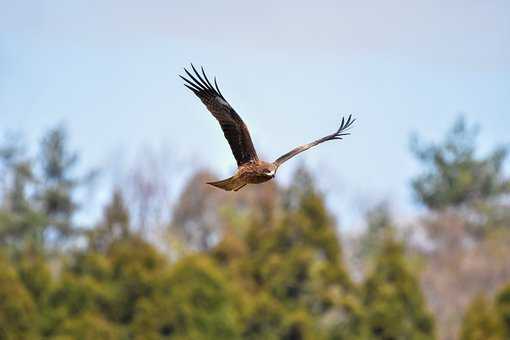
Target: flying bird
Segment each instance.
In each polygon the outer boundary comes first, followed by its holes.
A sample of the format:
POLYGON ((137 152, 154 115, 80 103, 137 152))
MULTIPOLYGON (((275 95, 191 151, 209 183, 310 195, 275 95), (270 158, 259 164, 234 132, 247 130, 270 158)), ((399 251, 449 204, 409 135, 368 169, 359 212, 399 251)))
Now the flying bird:
POLYGON ((346 132, 355 121, 350 114, 347 119, 343 118, 339 128, 333 133, 310 143, 299 146, 279 157, 272 163, 259 160, 247 127, 241 118, 227 101, 221 92, 214 77, 214 87, 201 66, 201 75, 191 63, 192 73, 184 68, 185 73, 189 78, 179 75, 185 81, 184 85, 194 93, 204 103, 207 108, 218 121, 229 144, 238 166, 236 173, 231 177, 224 180, 206 183, 227 191, 237 191, 249 184, 256 184, 265 182, 274 178, 278 169, 283 163, 296 155, 324 142, 332 140, 341 140, 343 136, 350 135, 346 132))

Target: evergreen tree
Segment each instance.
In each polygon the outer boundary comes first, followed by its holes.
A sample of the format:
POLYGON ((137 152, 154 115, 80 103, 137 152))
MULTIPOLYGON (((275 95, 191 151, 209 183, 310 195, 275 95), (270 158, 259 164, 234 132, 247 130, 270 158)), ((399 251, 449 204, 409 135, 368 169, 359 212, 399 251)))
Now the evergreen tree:
POLYGON ((254 296, 253 295, 247 296, 244 302, 244 307, 242 319, 243 326, 242 339, 252 340, 263 339, 274 340, 281 339, 286 332, 286 320, 287 312, 281 303, 265 292, 262 291, 254 296))
POLYGON ((54 281, 49 266, 48 259, 40 247, 32 245, 28 245, 13 255, 13 263, 17 269, 18 275, 21 281, 29 293, 37 309, 36 327, 41 334, 45 335, 51 327, 51 318, 52 310, 49 301, 53 288, 54 281))
POLYGON ((418 281, 406 264, 404 256, 404 248, 390 236, 385 241, 375 260, 375 265, 373 271, 367 278, 363 286, 363 302, 365 307, 370 339, 398 339, 415 340, 434 339, 434 325, 432 317, 426 309, 425 302, 418 281))
POLYGON ((73 217, 78 207, 75 197, 76 190, 88 183, 94 176, 96 172, 90 172, 81 178, 75 174, 75 170, 78 163, 78 158, 77 154, 69 150, 66 132, 63 127, 58 127, 49 131, 42 140, 39 156, 39 162, 41 170, 39 182, 42 183, 38 189, 38 196, 42 210, 49 220, 45 230, 50 233, 49 238, 64 239, 72 235, 75 231, 73 225, 73 217))
POLYGON ((98 339, 105 340, 116 340, 124 338, 122 331, 118 326, 113 324, 100 315, 92 313, 85 313, 77 317, 71 318, 64 320, 56 332, 52 339, 57 340, 72 340, 76 339, 83 340, 94 340, 98 339))
POLYGON ((510 284, 501 290, 498 294, 496 298, 496 306, 497 312, 502 322, 504 330, 504 334, 506 337, 506 339, 510 339, 510 284))
POLYGON ((204 256, 199 255, 182 259, 167 273, 160 277, 151 296, 140 300, 137 304, 136 316, 133 323, 134 339, 160 339, 166 337, 181 339, 238 339, 241 331, 237 312, 235 308, 237 299, 225 276, 211 260, 204 256))
POLYGON ((136 306, 139 300, 151 296, 154 291, 156 284, 165 271, 168 265, 166 260, 162 254, 158 252, 156 248, 141 238, 135 236, 122 240, 113 243, 107 251, 106 255, 110 263, 111 269, 111 279, 117 290, 114 304, 115 310, 114 314, 115 318, 114 320, 122 324, 127 325, 131 323, 135 315, 136 306))
POLYGON ((333 330, 340 331, 347 337, 361 332, 359 320, 359 305, 354 297, 354 290, 342 260, 340 244, 337 236, 335 223, 326 208, 323 195, 316 188, 312 178, 305 169, 301 168, 296 173, 293 181, 284 198, 283 216, 272 225, 265 225, 255 219, 245 239, 248 246, 248 257, 245 266, 249 271, 256 287, 260 290, 266 291, 286 309, 289 316, 292 311, 300 315, 300 310, 307 314, 316 322, 304 322, 296 330, 301 328, 304 335, 307 331, 301 327, 314 324, 315 332, 326 333, 333 330))
POLYGON ((507 153, 506 147, 498 147, 486 157, 478 157, 476 153, 476 139, 478 132, 478 128, 469 128, 462 116, 455 123, 442 144, 433 144, 422 146, 415 140, 412 148, 416 157, 429 169, 414 180, 412 185, 418 200, 428 208, 434 210, 439 210, 450 207, 460 207, 473 204, 477 202, 491 199, 510 192, 510 179, 503 175, 503 166, 507 153))
POLYGON ((36 316, 37 318, 36 309, 28 291, 24 287, 15 270, 5 257, 0 254, 0 339, 13 340, 17 340, 32 339, 37 337, 36 316))
POLYGON ((46 221, 44 214, 38 211, 35 206, 30 194, 37 182, 33 169, 33 163, 25 154, 24 147, 19 140, 15 139, 5 143, 0 149, 0 175, 2 179, 4 187, 2 207, 0 205, 0 244, 7 245, 15 249, 19 249, 28 244, 40 247, 43 241, 43 226, 46 221))
POLYGON ((152 296, 157 287, 160 279, 168 268, 164 257, 152 246, 138 237, 130 237, 112 242, 104 253, 95 252, 90 249, 77 253, 69 260, 62 273, 58 283, 51 296, 50 301, 53 311, 49 334, 55 336, 71 336, 87 339, 99 336, 112 339, 127 336, 139 302, 152 296), (88 326, 97 321, 100 328, 87 330, 88 326))
POLYGON ((484 296, 480 295, 474 299, 467 309, 464 316, 460 337, 460 340, 503 340, 507 338, 504 337, 502 323, 491 302, 487 300, 484 296))
POLYGON ((45 335, 62 337, 67 336, 74 338, 92 339, 93 334, 115 332, 113 324, 118 313, 118 307, 119 290, 112 278, 111 266, 108 261, 103 255, 88 252, 74 255, 64 267, 58 281, 49 298, 50 312, 46 322, 45 335), (100 328, 87 330, 86 325, 91 325, 96 319, 100 328))

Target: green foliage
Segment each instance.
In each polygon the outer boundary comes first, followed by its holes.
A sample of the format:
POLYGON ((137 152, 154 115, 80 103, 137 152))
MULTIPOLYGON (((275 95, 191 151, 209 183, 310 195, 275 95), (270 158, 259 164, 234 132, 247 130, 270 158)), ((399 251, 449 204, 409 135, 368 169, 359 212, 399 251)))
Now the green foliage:
POLYGON ((104 254, 90 250, 76 254, 69 260, 60 276, 58 283, 53 290, 50 298, 51 316, 47 330, 47 334, 62 336, 75 333, 76 337, 87 339, 103 334, 105 338, 116 338, 118 334, 127 334, 127 327, 133 320, 137 303, 142 299, 149 297, 156 289, 159 278, 167 269, 167 264, 162 255, 146 242, 139 238, 134 237, 113 242, 104 254), (101 333, 88 332, 86 324, 94 322, 97 318, 102 318, 101 328, 94 330, 101 333))
POLYGON ((460 340, 501 340, 505 339, 501 319, 492 305, 484 296, 480 295, 474 299, 468 308, 464 316, 460 337, 460 340))
POLYGON ((412 148, 415 155, 428 170, 414 180, 412 185, 418 200, 428 208, 434 210, 439 210, 449 207, 458 207, 497 197, 510 191, 510 179, 503 177, 503 165, 507 155, 507 150, 501 146, 485 157, 478 157, 476 153, 476 139, 478 132, 477 128, 469 128, 463 117, 458 119, 442 144, 433 144, 421 146, 415 141, 412 148))
POLYGON ((2 210, 0 208, 0 244, 15 248, 21 249, 29 244, 38 245, 42 245, 44 237, 44 226, 47 222, 45 215, 30 208, 29 208, 15 212, 2 210))
POLYGON ((244 327, 243 334, 243 338, 252 340, 259 339, 279 339, 285 332, 285 310, 280 303, 269 295, 263 292, 262 292, 253 297, 253 299, 249 298, 245 301, 246 309, 243 318, 243 323, 244 327))
POLYGON ((497 296, 496 301, 496 309, 499 316, 502 322, 504 330, 504 334, 505 334, 507 339, 510 338, 510 284, 501 290, 497 296))
MULTIPOLYGON (((395 240, 396 231, 386 205, 379 205, 367 213, 367 232, 361 243, 363 259, 373 262, 369 275, 359 284, 351 279, 344 261, 336 223, 326 206, 324 194, 318 189, 310 173, 300 167, 288 188, 283 188, 274 182, 252 187, 234 195, 205 186, 207 173, 198 173, 185 187, 174 209, 169 229, 188 252, 181 252, 161 239, 150 242, 139 234, 141 220, 118 190, 114 190, 100 220, 81 234, 73 218, 79 206, 75 195, 87 181, 76 173, 77 155, 69 150, 64 131, 56 128, 45 136, 39 157, 29 158, 15 146, 0 148, 0 182, 0 245, 8 256, 0 258, 0 339, 249 339, 422 340, 435 338, 434 320, 427 310, 417 277, 405 259, 404 245, 395 240), (62 247, 49 247, 49 239, 62 247), (67 242, 73 234, 76 242, 67 242)), ((500 169, 506 153, 498 151, 486 158, 478 158, 468 130, 463 123, 459 123, 445 144, 416 150, 419 157, 430 167, 427 173, 415 181, 415 190, 422 203, 432 209, 475 206, 486 217, 485 222, 504 226, 508 218, 492 200, 505 193, 507 182, 500 169)), ((505 330, 504 338, 510 338, 510 291, 508 287, 499 293, 494 307, 475 301, 465 317, 462 339, 495 339, 505 330)))
POLYGON ((37 333, 36 322, 36 309, 28 291, 24 287, 16 271, 8 261, 0 254, 0 339, 12 340, 19 339, 19 340, 26 339, 35 338, 37 333))
POLYGON ((87 276, 75 276, 69 273, 64 273, 57 288, 55 290, 51 298, 51 303, 54 308, 60 312, 62 316, 66 318, 80 315, 86 312, 97 312, 109 310, 112 303, 111 293, 106 285, 102 285, 91 277, 87 276))
POLYGON ((366 316, 371 339, 434 339, 434 325, 432 317, 426 309, 424 299, 421 293, 418 281, 405 262, 403 246, 391 238, 387 238, 377 257, 374 270, 368 277, 363 286, 363 302, 366 308, 366 316))
POLYGON ((111 262, 112 278, 117 288, 117 295, 115 303, 116 312, 115 315, 116 320, 124 324, 131 323, 134 317, 136 305, 139 299, 145 298, 151 296, 155 288, 155 284, 167 267, 167 263, 164 257, 152 246, 137 236, 129 239, 124 240, 114 243, 107 252, 107 256, 111 262))
POLYGON ((0 176, 5 187, 3 207, 0 205, 0 244, 7 245, 14 248, 20 248, 28 243, 37 245, 41 245, 43 241, 43 226, 46 222, 46 216, 38 210, 28 192, 37 182, 33 167, 33 161, 25 155, 24 147, 20 145, 18 139, 7 141, 5 145, 0 146, 0 176))
POLYGON ((64 320, 59 328, 56 332, 56 335, 51 338, 55 340, 94 340, 98 339, 111 340, 116 340, 121 338, 122 330, 119 326, 113 324, 107 320, 106 320, 100 315, 88 312, 76 317, 68 318, 64 320))
POLYGON ((28 249, 26 252, 20 253, 17 257, 16 265, 21 281, 30 293, 33 299, 38 305, 42 306, 46 304, 52 287, 52 277, 45 258, 38 250, 28 249))
MULTIPOLYGON (((294 329, 306 339, 308 325, 313 325, 314 333, 319 332, 325 334, 334 329, 348 329, 351 334, 359 331, 352 322, 355 318, 351 314, 352 310, 349 303, 354 293, 353 287, 341 258, 341 251, 333 220, 326 209, 323 196, 316 188, 311 177, 303 168, 295 173, 295 180, 285 195, 281 218, 270 225, 266 225, 263 220, 254 219, 246 237, 248 255, 243 266, 252 280, 252 286, 257 291, 265 291, 282 306, 283 314, 280 318, 287 325, 289 315, 302 315, 299 311, 305 311, 309 319, 305 322, 298 322, 300 326, 294 329), (333 315, 347 315, 337 322, 326 322, 333 315), (335 327, 341 323, 343 327, 335 327)), ((291 332, 288 325, 284 332, 291 332)))
POLYGON ((12 247, 23 248, 27 242, 38 247, 48 246, 50 239, 54 245, 59 241, 65 241, 75 234, 77 228, 73 224, 72 220, 78 207, 75 197, 77 190, 87 184, 94 176, 93 171, 81 177, 74 172, 79 160, 75 152, 70 151, 65 130, 60 126, 49 131, 42 140, 38 154, 32 157, 26 156, 24 151, 25 147, 9 140, 0 147, 0 175, 6 190, 2 193, 3 205, 0 205, 0 243, 12 247))
POLYGON ((493 301, 488 300, 485 296, 479 295, 473 299, 471 303, 468 307, 464 315, 460 336, 460 340, 501 340, 510 338, 510 286, 508 286, 502 288, 493 301))
POLYGON ((40 174, 40 180, 42 184, 37 190, 37 197, 42 207, 42 210, 48 218, 49 222, 48 227, 51 231, 55 233, 54 237, 68 237, 73 233, 72 220, 74 214, 78 207, 73 195, 76 189, 87 182, 88 178, 80 178, 74 174, 78 159, 77 154, 69 150, 66 131, 63 127, 56 127, 48 132, 42 140, 39 157, 41 173, 40 174))
POLYGON ((230 289, 227 279, 218 267, 211 260, 204 256, 194 256, 182 260, 160 278, 156 284, 154 291, 149 298, 141 299, 137 305, 136 316, 133 323, 134 334, 136 339, 156 339, 167 337, 181 339, 238 339, 241 329, 235 311, 236 297, 230 289))

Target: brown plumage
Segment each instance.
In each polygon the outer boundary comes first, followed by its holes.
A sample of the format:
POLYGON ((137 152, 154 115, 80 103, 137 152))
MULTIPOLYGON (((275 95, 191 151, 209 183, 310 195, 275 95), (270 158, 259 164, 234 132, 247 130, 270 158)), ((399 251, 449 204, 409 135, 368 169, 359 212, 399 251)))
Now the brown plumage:
POLYGON ((233 154, 237 162, 238 168, 233 177, 220 181, 206 183, 228 191, 238 191, 246 185, 251 183, 253 184, 262 183, 270 180, 274 177, 279 166, 291 158, 302 152, 307 150, 312 147, 329 140, 341 140, 343 136, 349 135, 346 131, 351 127, 355 120, 350 114, 346 121, 343 117, 339 128, 333 133, 310 143, 299 146, 278 158, 274 162, 270 163, 259 160, 251 139, 249 131, 247 127, 241 118, 225 99, 220 90, 214 77, 214 87, 206 75, 203 68, 201 68, 201 75, 191 63, 191 65, 194 75, 186 69, 184 69, 189 79, 179 76, 186 82, 184 85, 198 96, 212 114, 218 121, 229 144, 233 154))

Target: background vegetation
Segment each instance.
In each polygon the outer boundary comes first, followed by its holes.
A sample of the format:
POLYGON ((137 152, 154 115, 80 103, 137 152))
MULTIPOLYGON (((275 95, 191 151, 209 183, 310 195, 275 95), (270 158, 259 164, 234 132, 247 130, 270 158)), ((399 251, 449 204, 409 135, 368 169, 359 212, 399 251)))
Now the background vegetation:
POLYGON ((411 183, 418 204, 423 205, 423 213, 412 221, 401 222, 390 210, 391 202, 383 202, 367 209, 365 230, 355 234, 339 235, 337 224, 311 174, 301 166, 287 187, 275 182, 249 187, 236 194, 222 192, 204 184, 213 175, 201 168, 193 173, 175 200, 170 200, 168 190, 156 168, 137 163, 127 177, 112 188, 101 218, 92 225, 81 225, 76 215, 93 203, 94 180, 100 173, 86 170, 71 147, 63 127, 48 131, 35 152, 16 137, 7 138, 0 148, 0 339, 399 339, 510 339, 510 239, 509 178, 504 171, 507 152, 503 146, 483 155, 477 149, 476 130, 460 118, 442 142, 429 144, 414 137, 411 150, 422 165, 422 172, 411 183))

